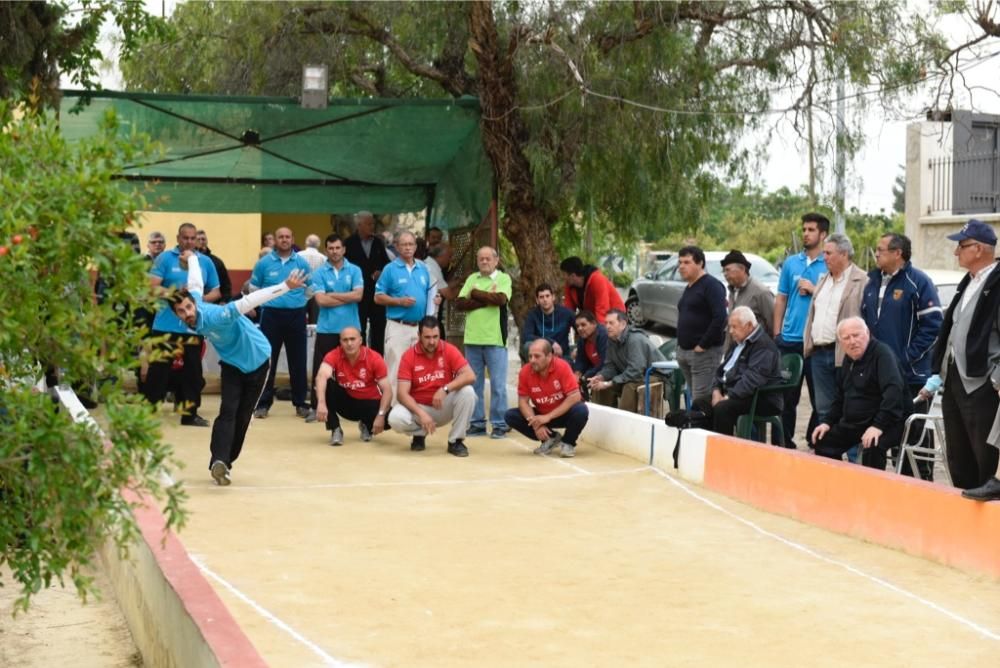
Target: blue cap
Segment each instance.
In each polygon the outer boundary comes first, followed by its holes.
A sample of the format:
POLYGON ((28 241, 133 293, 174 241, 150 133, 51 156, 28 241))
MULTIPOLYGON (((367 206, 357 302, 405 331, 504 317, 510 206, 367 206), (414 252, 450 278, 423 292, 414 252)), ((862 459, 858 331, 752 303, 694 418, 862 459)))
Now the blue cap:
POLYGON ((959 242, 970 239, 992 246, 996 246, 997 242, 997 238, 996 234, 991 226, 977 219, 971 219, 964 225, 960 231, 947 237, 950 240, 959 242))

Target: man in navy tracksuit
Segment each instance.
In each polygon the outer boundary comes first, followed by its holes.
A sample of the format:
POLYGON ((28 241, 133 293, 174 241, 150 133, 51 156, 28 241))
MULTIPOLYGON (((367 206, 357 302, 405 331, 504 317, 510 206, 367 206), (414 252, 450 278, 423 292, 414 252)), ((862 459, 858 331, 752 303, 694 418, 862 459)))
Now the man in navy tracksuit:
MULTIPOLYGON (((876 249, 877 269, 869 273, 869 279, 863 294, 861 313, 873 337, 889 346, 899 361, 910 398, 914 398, 930 376, 932 350, 943 322, 943 312, 936 289, 927 275, 911 264, 911 242, 906 236, 892 233, 881 236, 876 249)), ((921 462, 920 477, 930 480, 933 472, 929 462, 921 462)), ((926 407, 918 404, 915 408, 921 413, 926 407)), ((907 462, 904 466, 904 473, 911 474, 907 462)))

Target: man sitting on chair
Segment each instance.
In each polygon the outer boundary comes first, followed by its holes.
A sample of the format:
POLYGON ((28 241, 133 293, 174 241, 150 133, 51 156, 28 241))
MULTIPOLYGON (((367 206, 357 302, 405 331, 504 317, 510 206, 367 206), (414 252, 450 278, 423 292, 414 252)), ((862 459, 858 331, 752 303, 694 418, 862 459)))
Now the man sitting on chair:
MULTIPOLYGON (((716 372, 715 382, 712 392, 712 409, 713 431, 728 435, 732 434, 739 416, 748 413, 755 393, 760 387, 781 382, 781 355, 777 347, 761 326, 752 310, 746 306, 735 307, 729 318, 728 327, 731 344, 716 372)), ((756 414, 763 416, 780 415, 783 408, 783 398, 780 392, 761 395, 756 406, 756 414)))
POLYGON ((863 318, 850 316, 837 325, 837 340, 845 353, 845 359, 837 374, 836 390, 830 412, 813 431, 813 441, 817 455, 838 459, 855 445, 862 444, 862 465, 885 470, 888 450, 898 445, 910 402, 895 355, 887 345, 872 338, 863 318))

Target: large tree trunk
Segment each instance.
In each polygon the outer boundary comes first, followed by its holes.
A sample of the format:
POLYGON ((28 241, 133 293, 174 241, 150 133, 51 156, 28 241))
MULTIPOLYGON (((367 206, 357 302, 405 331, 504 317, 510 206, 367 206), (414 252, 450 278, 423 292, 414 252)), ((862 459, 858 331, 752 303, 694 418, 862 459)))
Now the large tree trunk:
POLYGON ((561 282, 557 278, 557 257, 551 235, 551 226, 555 216, 537 204, 530 164, 522 149, 522 143, 529 135, 515 106, 516 84, 513 59, 519 38, 516 27, 505 50, 500 45, 490 1, 470 2, 469 17, 470 46, 476 56, 479 70, 478 89, 483 117, 481 123, 483 141, 486 152, 492 162, 504 208, 501 224, 504 233, 514 246, 521 272, 515 287, 512 308, 518 323, 522 323, 525 312, 534 305, 534 287, 541 282, 550 282, 559 295, 561 282))

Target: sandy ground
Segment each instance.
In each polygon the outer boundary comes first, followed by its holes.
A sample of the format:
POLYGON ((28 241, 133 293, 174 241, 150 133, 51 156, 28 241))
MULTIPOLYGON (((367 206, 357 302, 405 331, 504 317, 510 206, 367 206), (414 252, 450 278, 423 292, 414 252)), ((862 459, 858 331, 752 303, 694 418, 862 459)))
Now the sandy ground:
MULTIPOLYGON (((187 466, 181 473, 190 493, 191 520, 181 537, 240 624, 272 666, 355 665, 382 666, 637 665, 897 665, 926 666, 993 665, 1000 642, 1000 583, 764 513, 668 477, 631 460, 583 445, 574 461, 535 457, 520 439, 470 439, 471 457, 459 460, 444 453, 444 434, 431 436, 426 453, 410 453, 407 439, 392 433, 361 444, 354 424, 345 424, 346 445, 327 447, 325 430, 292 417, 290 404, 281 403, 267 420, 256 421, 230 488, 213 487, 207 474, 207 431, 167 426, 166 434, 187 466)), ((209 397, 204 412, 211 416, 217 399, 209 397)))
POLYGON ((6 586, 0 590, 0 666, 7 668, 33 668, 71 666, 75 668, 125 668, 143 665, 109 585, 101 570, 94 574, 102 594, 100 599, 89 598, 86 604, 81 603, 74 589, 53 588, 42 592, 33 599, 28 613, 19 613, 15 619, 10 616, 17 592, 7 573, 3 574, 2 579, 6 586))

